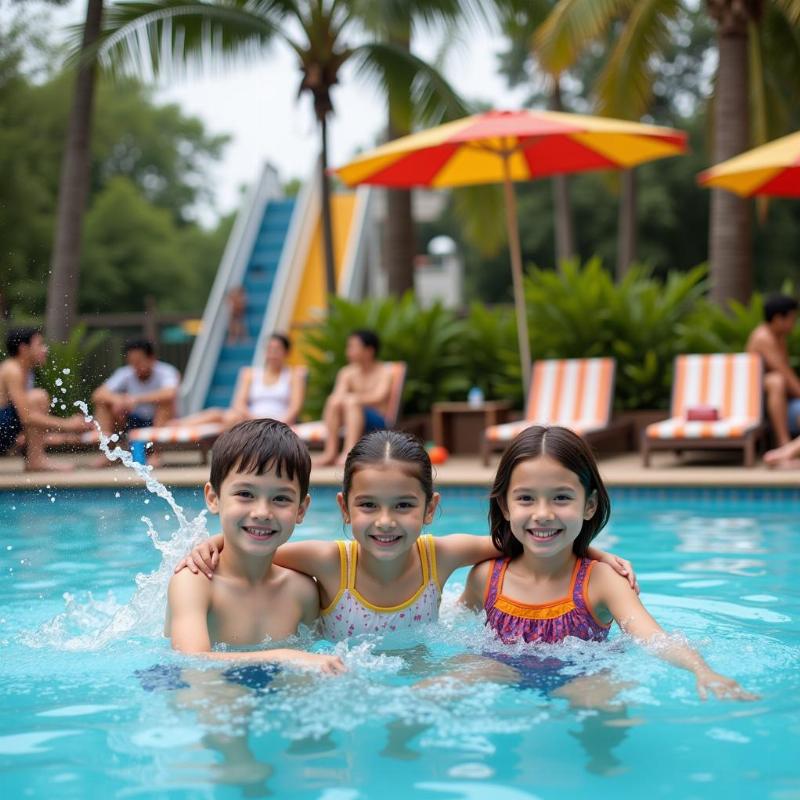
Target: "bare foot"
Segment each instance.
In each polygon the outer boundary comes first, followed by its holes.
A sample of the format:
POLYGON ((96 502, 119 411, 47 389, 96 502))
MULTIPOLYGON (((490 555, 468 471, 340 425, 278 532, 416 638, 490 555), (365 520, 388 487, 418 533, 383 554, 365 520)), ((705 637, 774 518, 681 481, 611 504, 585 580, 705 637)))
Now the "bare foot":
POLYGON ((780 461, 768 464, 772 468, 783 470, 800 470, 800 459, 785 459, 780 461))
POLYGON ((312 466, 316 467, 327 466, 332 466, 336 461, 336 454, 323 453, 320 455, 312 458, 312 466))
POLYGON ((40 461, 30 462, 26 462, 25 469, 28 472, 50 471, 57 472, 63 472, 74 471, 76 465, 72 462, 60 461, 54 461, 50 459, 43 459, 40 461))

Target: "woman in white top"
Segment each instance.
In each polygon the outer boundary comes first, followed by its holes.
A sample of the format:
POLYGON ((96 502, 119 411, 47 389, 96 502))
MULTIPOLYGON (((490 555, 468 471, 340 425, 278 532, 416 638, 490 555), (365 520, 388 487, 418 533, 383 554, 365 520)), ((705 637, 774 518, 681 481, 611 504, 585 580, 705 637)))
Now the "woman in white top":
POLYGON ((192 425, 211 423, 219 423, 229 427, 246 420, 266 417, 278 420, 290 425, 295 423, 304 402, 305 390, 305 379, 302 370, 290 368, 286 362, 290 349, 290 341, 285 335, 276 332, 272 334, 268 342, 264 367, 245 367, 240 370, 230 409, 211 408, 175 421, 169 424, 192 425))

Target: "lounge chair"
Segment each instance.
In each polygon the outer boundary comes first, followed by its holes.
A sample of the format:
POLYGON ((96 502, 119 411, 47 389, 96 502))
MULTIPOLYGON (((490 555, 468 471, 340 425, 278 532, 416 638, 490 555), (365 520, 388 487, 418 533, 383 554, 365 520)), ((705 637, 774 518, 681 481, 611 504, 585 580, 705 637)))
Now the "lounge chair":
MULTIPOLYGON (((148 427, 131 430, 127 435, 129 442, 141 441, 152 443, 158 451, 169 450, 199 450, 203 464, 207 463, 209 453, 216 439, 228 428, 223 423, 206 423, 185 425, 178 423, 172 425, 157 427, 148 427)), ((307 379, 307 368, 303 366, 296 366, 291 369, 302 371, 303 379, 307 379)))
POLYGON ((485 430, 483 445, 483 462, 488 465, 491 451, 504 450, 515 436, 523 430, 533 425, 559 425, 569 428, 590 441, 608 430, 611 414, 615 373, 615 360, 610 358, 540 360, 533 363, 529 395, 525 418, 521 420, 492 426, 485 430))
POLYGON ((643 465, 648 467, 652 450, 727 449, 743 448, 745 466, 751 466, 755 463, 756 445, 764 430, 762 418, 763 370, 761 358, 754 354, 736 353, 732 354, 698 354, 677 356, 675 364, 670 418, 648 426, 642 435, 641 452, 643 465))
MULTIPOLYGON (((389 428, 393 427, 397 422, 400 413, 403 390, 407 366, 405 362, 386 362, 385 367, 391 371, 392 382, 385 420, 389 428)), ((296 433, 309 447, 323 448, 327 438, 327 429, 323 420, 318 420, 298 424, 293 428, 296 433)))

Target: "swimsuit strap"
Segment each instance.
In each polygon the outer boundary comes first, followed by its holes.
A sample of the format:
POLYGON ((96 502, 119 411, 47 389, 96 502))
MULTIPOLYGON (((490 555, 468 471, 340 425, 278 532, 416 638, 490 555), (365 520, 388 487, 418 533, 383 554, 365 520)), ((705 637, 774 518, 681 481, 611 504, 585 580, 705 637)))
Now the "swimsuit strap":
POLYGON ((433 535, 427 534, 419 538, 424 541, 427 552, 427 556, 431 581, 435 583, 437 588, 441 589, 438 575, 436 557, 435 539, 433 535))
POLYGON ((346 587, 349 589, 355 589, 358 548, 356 540, 346 541, 341 543, 345 546, 346 562, 346 587))
POLYGON ((510 558, 499 558, 493 560, 487 581, 484 602, 484 608, 488 611, 494 607, 497 597, 502 587, 502 581, 504 574, 506 568, 510 562, 510 558))
POLYGON ((578 558, 577 568, 574 572, 570 595, 578 608, 584 605, 585 587, 591 567, 593 563, 590 559, 582 558, 578 558))
POLYGON ((425 536, 422 536, 417 539, 417 547, 421 564, 422 572, 422 581, 421 586, 426 586, 429 581, 429 574, 430 576, 427 552, 427 543, 425 540, 429 537, 425 536))

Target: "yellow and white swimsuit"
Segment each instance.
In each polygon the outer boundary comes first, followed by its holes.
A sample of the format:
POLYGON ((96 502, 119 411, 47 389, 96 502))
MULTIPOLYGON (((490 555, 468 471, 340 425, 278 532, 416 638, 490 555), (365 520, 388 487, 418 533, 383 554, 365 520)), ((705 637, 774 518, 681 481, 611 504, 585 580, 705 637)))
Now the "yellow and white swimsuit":
POLYGON ((441 592, 437 572, 434 540, 432 535, 423 535, 416 540, 422 569, 422 584, 412 597, 399 605, 388 607, 376 606, 364 598, 355 588, 357 568, 358 544, 354 541, 336 541, 339 548, 341 574, 339 591, 330 605, 321 612, 321 623, 323 636, 331 642, 362 634, 373 633, 384 634, 435 621, 438 617, 441 592))

